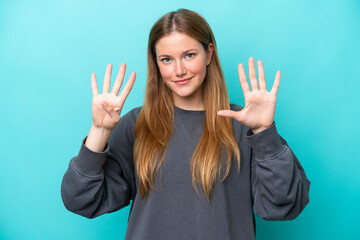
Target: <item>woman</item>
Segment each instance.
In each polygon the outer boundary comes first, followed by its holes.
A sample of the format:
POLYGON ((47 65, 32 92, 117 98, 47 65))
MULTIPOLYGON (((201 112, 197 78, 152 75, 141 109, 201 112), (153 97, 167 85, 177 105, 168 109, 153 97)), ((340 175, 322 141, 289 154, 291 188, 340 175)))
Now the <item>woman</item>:
POLYGON ((126 235, 126 239, 255 239, 255 221, 253 211, 266 220, 288 220, 297 217, 309 201, 309 182, 298 160, 284 140, 277 133, 274 119, 276 96, 280 81, 280 72, 278 71, 271 91, 267 92, 262 62, 258 61, 259 86, 256 77, 254 58, 249 58, 249 72, 251 91, 247 82, 243 65, 239 64, 240 83, 245 96, 245 108, 230 104, 213 34, 207 22, 197 13, 183 9, 165 15, 156 22, 150 32, 148 47, 148 71, 144 106, 132 110, 120 119, 120 112, 135 80, 135 73, 132 73, 122 92, 118 95, 125 72, 125 64, 122 64, 111 92, 110 88, 111 64, 107 67, 102 94, 98 93, 95 74, 92 74, 93 103, 92 108, 93 123, 88 135, 84 140, 78 155, 71 160, 62 182, 62 198, 68 210, 89 218, 120 209, 132 203, 126 235))

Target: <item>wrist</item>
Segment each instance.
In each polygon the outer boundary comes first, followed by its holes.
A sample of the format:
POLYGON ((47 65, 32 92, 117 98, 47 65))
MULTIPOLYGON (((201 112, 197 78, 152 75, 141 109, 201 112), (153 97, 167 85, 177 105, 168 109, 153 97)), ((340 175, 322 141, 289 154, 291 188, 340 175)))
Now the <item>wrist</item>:
POLYGON ((85 142, 85 146, 89 148, 91 150, 95 152, 100 152, 104 151, 104 149, 109 138, 111 134, 112 130, 103 128, 96 127, 93 123, 92 125, 87 138, 85 142))
POLYGON ((252 128, 251 130, 253 133, 254 134, 261 132, 267 129, 272 126, 274 122, 269 126, 261 126, 257 128, 252 128))
POLYGON ((94 125, 96 124, 92 123, 90 131, 92 131, 97 134, 100 135, 106 135, 111 134, 111 133, 113 129, 106 128, 102 127, 98 127, 94 125))

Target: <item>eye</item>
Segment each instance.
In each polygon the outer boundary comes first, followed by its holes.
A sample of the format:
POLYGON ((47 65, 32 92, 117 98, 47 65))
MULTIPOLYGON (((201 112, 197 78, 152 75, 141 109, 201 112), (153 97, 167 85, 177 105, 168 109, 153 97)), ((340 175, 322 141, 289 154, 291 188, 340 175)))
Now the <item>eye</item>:
POLYGON ((187 54, 186 54, 185 58, 190 59, 194 57, 196 55, 193 53, 189 53, 187 54))
POLYGON ((170 63, 171 61, 171 59, 169 58, 163 58, 160 60, 164 63, 170 63))

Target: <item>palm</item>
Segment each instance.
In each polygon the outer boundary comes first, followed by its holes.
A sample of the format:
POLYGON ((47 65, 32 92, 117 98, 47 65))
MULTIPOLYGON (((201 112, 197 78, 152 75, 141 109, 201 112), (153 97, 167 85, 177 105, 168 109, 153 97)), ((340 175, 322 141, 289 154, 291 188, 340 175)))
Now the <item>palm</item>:
POLYGON ((251 129, 255 132, 258 132, 267 128, 272 125, 275 113, 276 98, 281 76, 280 75, 280 71, 277 72, 272 90, 269 93, 266 89, 266 85, 263 66, 261 61, 258 61, 259 83, 259 87, 256 75, 254 59, 250 57, 249 62, 249 75, 251 87, 251 92, 247 81, 244 69, 242 64, 239 64, 239 72, 240 82, 244 94, 245 102, 245 107, 241 111, 237 112, 229 110, 225 110, 219 111, 219 115, 232 118, 242 123, 251 129))
POLYGON ((96 75, 93 73, 91 77, 93 98, 92 101, 92 113, 93 123, 95 127, 109 129, 113 129, 116 125, 120 118, 120 113, 127 97, 133 85, 135 80, 136 74, 133 72, 130 77, 122 92, 117 96, 120 90, 123 80, 125 73, 126 65, 122 64, 112 90, 113 91, 109 92, 110 88, 110 83, 112 66, 110 63, 107 67, 103 87, 103 93, 99 95, 96 79, 96 75))
POLYGON ((116 123, 120 118, 120 112, 122 107, 116 97, 108 93, 103 93, 103 94, 93 97, 92 104, 92 116, 95 126, 100 127, 108 128, 112 128, 114 123, 116 123), (105 102, 114 108, 118 109, 119 114, 119 118, 115 117, 112 118, 105 110, 103 106, 102 105, 103 102, 105 102))
POLYGON ((248 127, 252 129, 256 129, 264 126, 270 126, 273 122, 275 110, 276 98, 277 97, 266 91, 255 90, 246 94, 245 95, 245 108, 237 114, 237 119, 241 122, 248 127))

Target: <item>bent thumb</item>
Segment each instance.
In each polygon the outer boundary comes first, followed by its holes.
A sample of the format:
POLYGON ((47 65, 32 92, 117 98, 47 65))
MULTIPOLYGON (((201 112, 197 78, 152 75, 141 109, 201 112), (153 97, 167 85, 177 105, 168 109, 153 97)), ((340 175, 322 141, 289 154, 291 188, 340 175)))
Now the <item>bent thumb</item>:
POLYGON ((103 101, 101 104, 103 108, 110 116, 113 120, 118 121, 119 117, 119 113, 115 111, 114 110, 106 101, 103 101))

